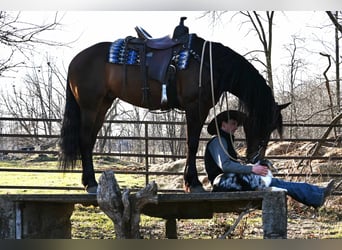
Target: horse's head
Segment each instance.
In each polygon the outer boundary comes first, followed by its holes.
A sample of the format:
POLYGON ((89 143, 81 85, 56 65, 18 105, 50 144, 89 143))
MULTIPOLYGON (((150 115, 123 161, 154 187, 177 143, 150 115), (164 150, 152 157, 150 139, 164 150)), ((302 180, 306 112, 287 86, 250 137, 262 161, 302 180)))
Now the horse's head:
POLYGON ((282 105, 276 105, 271 116, 270 122, 264 121, 265 123, 262 124, 262 127, 259 126, 259 130, 255 125, 255 117, 247 117, 247 118, 244 124, 244 128, 246 136, 247 146, 247 151, 246 153, 247 161, 251 163, 255 163, 264 158, 266 150, 271 134, 276 129, 278 133, 282 139, 283 125, 283 121, 281 113, 281 110, 287 107, 291 103, 287 103, 282 105))

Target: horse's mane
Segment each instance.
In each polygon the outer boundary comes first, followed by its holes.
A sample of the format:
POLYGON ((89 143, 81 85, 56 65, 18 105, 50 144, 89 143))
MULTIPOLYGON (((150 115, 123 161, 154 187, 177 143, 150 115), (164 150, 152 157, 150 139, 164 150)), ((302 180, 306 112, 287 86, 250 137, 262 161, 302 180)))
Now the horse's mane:
MULTIPOLYGON (((240 55, 231 49, 219 43, 212 42, 212 56, 214 75, 218 90, 219 95, 226 91, 230 92, 239 98, 240 102, 240 109, 247 114, 250 124, 253 128, 254 131, 259 131, 260 135, 269 132, 274 116, 276 105, 271 88, 267 85, 266 81, 253 65, 240 55)), ((193 43, 195 51, 201 53, 202 46, 204 41, 202 38, 195 36, 193 43)), ((207 46, 206 49, 205 58, 209 58, 209 50, 207 46)))

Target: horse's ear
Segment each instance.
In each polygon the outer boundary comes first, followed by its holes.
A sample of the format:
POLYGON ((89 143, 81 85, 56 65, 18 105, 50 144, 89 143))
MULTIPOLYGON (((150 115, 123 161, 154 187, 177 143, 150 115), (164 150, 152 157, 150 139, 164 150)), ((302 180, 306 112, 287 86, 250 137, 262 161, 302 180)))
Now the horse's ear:
POLYGON ((279 115, 277 129, 278 133, 280 137, 280 139, 282 139, 283 129, 283 124, 282 119, 281 110, 286 108, 287 107, 292 103, 290 102, 287 103, 279 105, 277 103, 277 108, 279 113, 277 114, 279 115))
POLYGON ((286 108, 287 107, 292 103, 290 102, 284 104, 278 105, 278 108, 281 112, 281 110, 286 108))

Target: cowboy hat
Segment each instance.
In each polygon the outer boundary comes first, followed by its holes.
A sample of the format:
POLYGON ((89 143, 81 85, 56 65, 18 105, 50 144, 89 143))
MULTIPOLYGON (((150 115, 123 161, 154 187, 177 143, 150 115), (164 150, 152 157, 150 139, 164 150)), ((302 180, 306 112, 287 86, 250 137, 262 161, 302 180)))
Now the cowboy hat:
MULTIPOLYGON (((227 110, 229 111, 224 111, 217 115, 216 117, 218 125, 219 129, 220 128, 223 121, 227 122, 230 119, 236 120, 238 122, 238 126, 241 126, 243 123, 246 117, 247 116, 243 113, 239 111, 235 110, 227 110)), ((211 135, 217 134, 215 123, 215 118, 213 118, 207 127, 207 132, 211 135)))

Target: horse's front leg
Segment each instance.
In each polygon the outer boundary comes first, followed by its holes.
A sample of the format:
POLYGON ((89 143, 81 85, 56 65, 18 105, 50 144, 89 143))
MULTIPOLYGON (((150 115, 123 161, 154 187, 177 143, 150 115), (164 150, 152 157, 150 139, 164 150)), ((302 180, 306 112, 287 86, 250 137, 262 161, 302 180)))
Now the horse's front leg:
POLYGON ((196 156, 198 148, 199 140, 199 135, 194 135, 192 136, 188 135, 187 142, 188 151, 187 154, 186 164, 184 172, 185 192, 203 192, 204 190, 202 186, 202 184, 199 180, 198 175, 196 164, 196 156))
POLYGON ((184 176, 185 192, 203 192, 205 191, 202 186, 202 184, 199 180, 196 165, 196 155, 198 150, 200 134, 205 120, 209 111, 203 112, 202 110, 202 114, 199 114, 199 109, 197 108, 186 112, 187 124, 187 150, 188 148, 187 155, 186 164, 184 172, 184 176))

